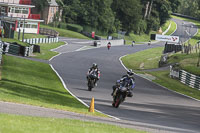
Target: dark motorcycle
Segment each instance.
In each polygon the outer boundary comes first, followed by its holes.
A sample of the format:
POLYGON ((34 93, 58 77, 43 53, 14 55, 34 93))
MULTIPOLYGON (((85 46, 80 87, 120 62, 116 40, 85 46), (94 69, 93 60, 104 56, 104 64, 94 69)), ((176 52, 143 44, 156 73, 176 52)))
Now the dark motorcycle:
POLYGON ((112 106, 118 108, 120 104, 124 101, 127 95, 127 88, 125 87, 120 87, 116 89, 113 95, 113 101, 112 106))
POLYGON ((95 72, 94 71, 92 72, 87 76, 88 82, 88 90, 91 91, 92 91, 92 90, 95 86, 95 81, 97 78, 97 76, 95 72))
POLYGON ((130 89, 131 90, 129 85, 125 86, 127 87, 123 86, 119 86, 118 84, 118 86, 113 93, 113 101, 112 106, 118 108, 121 103, 124 102, 126 97, 132 97, 132 93, 130 93, 130 89))

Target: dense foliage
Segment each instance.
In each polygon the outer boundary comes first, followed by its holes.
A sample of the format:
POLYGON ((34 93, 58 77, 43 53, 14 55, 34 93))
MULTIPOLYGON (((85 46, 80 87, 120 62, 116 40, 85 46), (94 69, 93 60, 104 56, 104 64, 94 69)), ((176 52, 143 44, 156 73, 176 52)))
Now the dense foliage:
POLYGON ((35 5, 36 9, 38 12, 42 12, 45 7, 46 5, 47 7, 47 0, 38 0, 40 1, 36 0, 32 0, 32 4, 35 5))
MULTIPOLYGON (((131 32, 138 34, 143 33, 148 33, 152 30, 157 30, 162 25, 169 19, 172 12, 176 11, 179 4, 180 4, 179 0, 57 0, 58 4, 62 7, 63 11, 62 17, 63 22, 74 24, 77 24, 83 26, 83 29, 88 29, 84 27, 89 27, 96 30, 102 31, 105 33, 111 33, 119 31, 119 30, 124 31, 128 34, 131 32)), ((35 4, 40 7, 38 8, 42 11, 43 6, 45 5, 44 2, 46 0, 39 0, 41 1, 34 0, 35 4)))
POLYGON ((200 19, 200 14, 199 16, 200 12, 200 0, 180 0, 181 4, 178 9, 178 13, 194 17, 200 19))

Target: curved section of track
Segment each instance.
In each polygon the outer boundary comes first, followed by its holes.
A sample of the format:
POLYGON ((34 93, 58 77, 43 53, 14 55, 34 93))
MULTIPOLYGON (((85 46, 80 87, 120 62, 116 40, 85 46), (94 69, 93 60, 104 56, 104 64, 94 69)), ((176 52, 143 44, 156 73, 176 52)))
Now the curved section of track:
MULTIPOLYGON (((60 55, 55 58, 50 62, 56 70, 66 83, 69 90, 80 99, 89 105, 91 98, 94 97, 95 99, 95 108, 105 113, 119 118, 123 120, 127 120, 129 124, 140 123, 144 126, 145 125, 154 128, 158 128, 164 131, 169 132, 181 132, 196 133, 200 131, 200 102, 191 99, 182 95, 175 93, 157 85, 147 80, 140 77, 136 76, 136 87, 132 98, 127 98, 125 102, 121 104, 118 109, 111 107, 112 99, 111 95, 112 90, 112 86, 120 77, 126 73, 126 71, 120 63, 119 59, 122 55, 133 53, 147 49, 156 47, 163 46, 163 42, 149 46, 145 45, 135 45, 134 47, 126 46, 120 46, 112 47, 109 51, 104 47, 96 49, 93 49, 75 52, 65 53, 60 55), (97 87, 92 90, 91 92, 87 91, 86 76, 86 72, 93 62, 95 62, 98 64, 101 71, 101 78, 99 82, 97 87)), ((172 35, 182 35, 183 33, 180 26, 183 21, 175 20, 178 26, 177 31, 172 35)), ((195 35, 196 29, 192 28, 190 32, 195 35)), ((181 39, 184 40, 185 36, 181 36, 181 39)))

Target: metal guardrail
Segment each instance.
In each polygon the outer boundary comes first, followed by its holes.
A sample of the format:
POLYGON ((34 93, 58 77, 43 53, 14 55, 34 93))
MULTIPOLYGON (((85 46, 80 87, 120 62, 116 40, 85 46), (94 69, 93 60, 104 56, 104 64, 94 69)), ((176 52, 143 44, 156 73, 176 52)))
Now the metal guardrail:
POLYGON ((176 78, 180 80, 180 82, 181 82, 186 85, 191 86, 189 87, 194 88, 200 90, 200 76, 197 76, 193 74, 187 72, 183 70, 174 70, 172 66, 170 66, 170 77, 172 78, 176 78))
POLYGON ((60 36, 58 35, 60 34, 56 31, 51 29, 44 28, 40 28, 39 33, 39 34, 51 36, 56 37, 60 36))
POLYGON ((1 64, 3 51, 3 44, 0 40, 0 66, 1 64))
POLYGON ((180 70, 179 73, 179 79, 182 83, 187 85, 193 88, 195 88, 199 90, 200 90, 200 77, 189 73, 183 70, 180 70))

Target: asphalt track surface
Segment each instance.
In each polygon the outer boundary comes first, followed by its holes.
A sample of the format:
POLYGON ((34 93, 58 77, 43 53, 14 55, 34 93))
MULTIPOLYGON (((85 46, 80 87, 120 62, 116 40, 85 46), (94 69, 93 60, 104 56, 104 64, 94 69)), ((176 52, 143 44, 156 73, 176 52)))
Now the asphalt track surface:
MULTIPOLYGON (((127 98, 125 102, 120 105, 118 109, 111 107, 112 99, 111 95, 112 87, 116 81, 119 78, 126 73, 126 71, 118 59, 122 56, 140 51, 151 48, 157 47, 164 46, 164 43, 158 42, 160 43, 153 44, 149 46, 147 44, 143 45, 135 45, 134 47, 128 46, 119 46, 111 47, 110 51, 103 47, 99 48, 73 52, 65 52, 51 60, 50 64, 51 63, 55 69, 63 79, 67 87, 73 94, 84 102, 89 105, 92 97, 96 98, 95 99, 95 109, 107 114, 118 118, 122 120, 126 120, 130 122, 130 124, 135 122, 142 123, 147 126, 154 128, 158 127, 164 131, 169 132, 179 132, 196 133, 200 132, 200 102, 185 96, 178 94, 160 86, 153 83, 152 82, 138 76, 135 76, 136 80, 136 87, 132 98, 127 98), (87 91, 86 73, 93 62, 99 64, 99 68, 101 71, 101 78, 99 82, 97 87, 92 90, 92 92, 87 91)), ((181 41, 186 41, 190 36, 183 30, 186 30, 193 35, 196 33, 197 29, 194 25, 190 23, 184 22, 184 26, 182 25, 183 21, 178 20, 174 19, 177 24, 177 31, 172 35, 178 35, 181 37, 181 41)), ((78 45, 72 41, 68 40, 68 47, 72 44, 75 46, 81 46, 80 42, 78 45)), ((60 48, 61 51, 66 48, 60 48)))
MULTIPOLYGON (((147 131, 162 133, 174 132, 183 133, 199 133, 200 129, 200 102, 185 96, 176 93, 153 83, 152 82, 138 76, 135 76, 136 80, 136 87, 134 91, 134 96, 131 98, 127 98, 125 102, 120 105, 118 109, 111 107, 112 99, 111 95, 112 90, 112 86, 120 77, 126 73, 126 71, 119 61, 119 58, 127 54, 133 53, 147 49, 156 47, 165 46, 161 43, 153 44, 149 46, 147 44, 143 45, 135 45, 134 47, 128 46, 114 46, 108 51, 105 47, 80 51, 80 49, 91 45, 93 41, 67 38, 61 38, 59 39, 66 42, 69 44, 53 50, 62 53, 51 60, 50 63, 62 78, 70 92, 89 105, 92 97, 95 97, 95 109, 112 116, 119 118, 121 120, 99 120, 99 118, 86 117, 89 120, 110 123, 114 124, 117 123, 120 125, 133 128, 137 126, 142 128, 147 131), (92 92, 87 91, 86 73, 93 62, 98 63, 101 71, 101 77, 97 87, 92 90, 92 92)), ((74 114, 68 112, 42 108, 33 106, 0 102, 0 112, 7 113, 25 115, 49 117, 82 119, 85 120, 85 116, 74 114)), ((190 31, 191 36, 195 34, 197 29, 194 25, 193 28, 189 28, 189 24, 185 22, 184 26, 182 25, 183 21, 175 20, 178 25, 178 30, 172 35, 180 35, 182 41, 188 40, 188 35, 184 30, 190 31)))

